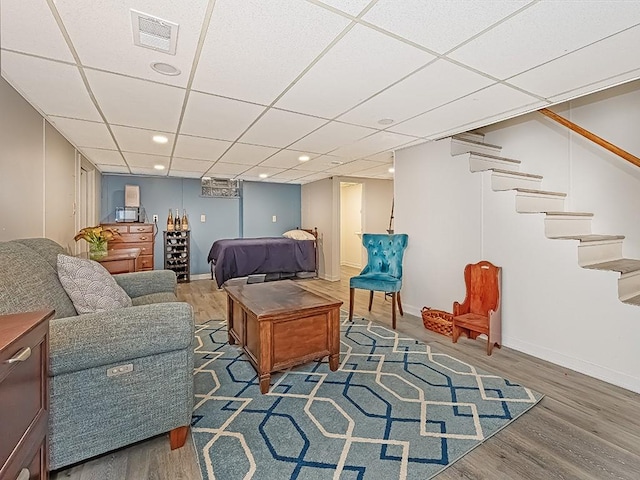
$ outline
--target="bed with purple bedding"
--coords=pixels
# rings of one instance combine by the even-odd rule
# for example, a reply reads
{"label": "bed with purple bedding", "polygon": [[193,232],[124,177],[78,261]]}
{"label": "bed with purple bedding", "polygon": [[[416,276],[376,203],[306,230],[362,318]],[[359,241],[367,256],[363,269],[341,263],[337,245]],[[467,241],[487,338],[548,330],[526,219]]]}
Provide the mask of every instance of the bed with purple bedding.
{"label": "bed with purple bedding", "polygon": [[301,272],[316,272],[316,240],[298,240],[282,237],[264,237],[257,238],[220,239],[214,242],[207,257],[219,288],[229,279],[256,274],[293,274]]}

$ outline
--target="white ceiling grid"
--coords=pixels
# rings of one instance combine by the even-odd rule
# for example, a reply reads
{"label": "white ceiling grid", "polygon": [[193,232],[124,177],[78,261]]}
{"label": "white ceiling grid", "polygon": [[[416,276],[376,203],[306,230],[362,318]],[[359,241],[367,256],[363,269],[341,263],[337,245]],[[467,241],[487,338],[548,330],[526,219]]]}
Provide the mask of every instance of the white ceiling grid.
{"label": "white ceiling grid", "polygon": [[[559,0],[467,1],[435,0],[198,0],[179,2],[165,0],[84,0],[2,0],[0,15],[0,67],[5,78],[103,172],[195,178],[206,176],[303,184],[336,175],[391,179],[392,150],[475,128],[640,77],[640,57],[629,53],[629,46],[640,42],[640,1],[604,0],[569,2]],[[180,25],[175,56],[133,45],[131,23],[131,8]],[[154,62],[169,63],[182,72],[175,76],[160,75],[149,67]],[[169,142],[159,145],[151,140],[157,134],[165,135]]]}

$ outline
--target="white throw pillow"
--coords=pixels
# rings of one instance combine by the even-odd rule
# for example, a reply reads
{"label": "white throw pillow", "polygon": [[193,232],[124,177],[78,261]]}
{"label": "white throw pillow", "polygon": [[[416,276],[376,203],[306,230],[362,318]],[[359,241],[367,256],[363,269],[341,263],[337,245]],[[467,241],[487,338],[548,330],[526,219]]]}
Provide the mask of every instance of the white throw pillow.
{"label": "white throw pillow", "polygon": [[110,273],[96,261],[73,257],[58,253],[57,260],[57,270],[60,281],[79,314],[108,311],[131,306],[132,302],[130,297],[126,293],[117,283]]}
{"label": "white throw pillow", "polygon": [[283,235],[284,237],[296,240],[315,240],[315,239],[314,235],[306,231],[302,230],[292,230],[285,232]]}

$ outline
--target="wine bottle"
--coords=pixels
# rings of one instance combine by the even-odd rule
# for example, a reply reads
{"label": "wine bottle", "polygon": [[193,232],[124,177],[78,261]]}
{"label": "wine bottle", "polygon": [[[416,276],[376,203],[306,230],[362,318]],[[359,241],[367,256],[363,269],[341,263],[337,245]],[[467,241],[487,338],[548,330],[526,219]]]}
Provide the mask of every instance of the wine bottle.
{"label": "wine bottle", "polygon": [[181,225],[183,231],[188,231],[189,229],[189,225],[188,220],[186,215],[186,211],[187,210],[183,209],[183,213]]}
{"label": "wine bottle", "polygon": [[174,221],[171,208],[170,210],[169,208],[169,214],[167,220],[167,231],[172,232],[170,231],[174,231]]}
{"label": "wine bottle", "polygon": [[174,222],[174,230],[176,231],[180,231],[181,229],[181,220],[179,212],[179,209],[176,209],[176,214]]}

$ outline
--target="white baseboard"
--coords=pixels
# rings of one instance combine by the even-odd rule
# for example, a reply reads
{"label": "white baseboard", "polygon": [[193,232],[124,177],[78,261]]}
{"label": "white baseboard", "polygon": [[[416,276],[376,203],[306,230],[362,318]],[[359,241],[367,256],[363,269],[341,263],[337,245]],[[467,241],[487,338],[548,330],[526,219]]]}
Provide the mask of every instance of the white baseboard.
{"label": "white baseboard", "polygon": [[362,269],[362,265],[348,262],[341,262],[341,266],[345,266],[354,268],[358,269]]}
{"label": "white baseboard", "polygon": [[[640,394],[640,377],[636,377],[581,359],[572,357],[556,351],[515,338],[503,337],[503,345],[512,349],[572,370],[603,381]],[[403,305],[405,312],[421,318],[421,309],[412,305]]]}

